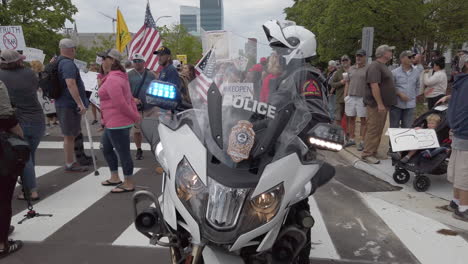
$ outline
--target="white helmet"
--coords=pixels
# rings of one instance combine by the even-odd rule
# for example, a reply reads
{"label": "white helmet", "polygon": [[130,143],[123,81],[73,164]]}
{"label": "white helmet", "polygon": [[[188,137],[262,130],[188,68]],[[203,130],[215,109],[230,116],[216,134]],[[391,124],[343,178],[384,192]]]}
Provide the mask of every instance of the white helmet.
{"label": "white helmet", "polygon": [[285,50],[287,54],[282,54],[286,60],[286,64],[289,64],[292,59],[304,59],[316,56],[316,40],[315,36],[312,32],[301,26],[297,26],[294,22],[288,21],[280,22],[276,20],[271,20],[266,22],[263,26],[265,33],[271,47],[273,48],[277,47]]}

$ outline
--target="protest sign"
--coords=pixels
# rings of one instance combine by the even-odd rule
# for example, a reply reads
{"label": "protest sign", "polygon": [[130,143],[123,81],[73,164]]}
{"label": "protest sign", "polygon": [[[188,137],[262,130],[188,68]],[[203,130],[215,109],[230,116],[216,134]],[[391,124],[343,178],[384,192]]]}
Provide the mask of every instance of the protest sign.
{"label": "protest sign", "polygon": [[87,67],[87,63],[83,61],[75,59],[74,58],[74,62],[76,66],[77,66],[80,71],[86,72],[88,71]]}
{"label": "protest sign", "polygon": [[223,83],[221,87],[221,91],[223,95],[223,105],[231,105],[235,97],[241,97],[246,98],[253,99],[254,92],[254,88],[253,83]]}
{"label": "protest sign", "polygon": [[179,60],[183,65],[184,63],[184,65],[188,63],[187,55],[176,55],[178,61]]}
{"label": "protest sign", "polygon": [[241,71],[245,71],[247,67],[249,61],[247,57],[243,56],[240,56],[236,59],[234,59],[234,63],[237,69]]}
{"label": "protest sign", "polygon": [[99,65],[101,65],[103,61],[103,58],[98,56],[96,58],[96,63]]}
{"label": "protest sign", "polygon": [[98,87],[96,84],[96,86],[93,90],[91,95],[89,99],[89,101],[93,104],[98,108],[100,109],[100,101],[98,93]]}
{"label": "protest sign", "polygon": [[86,72],[80,71],[80,74],[81,78],[83,81],[86,91],[90,91],[90,92],[94,91],[95,87],[98,85],[97,78],[98,73],[96,72],[89,72],[91,71]]}
{"label": "protest sign", "polygon": [[214,48],[217,60],[226,60],[230,59],[230,49],[229,32],[221,30],[219,31],[207,31],[202,35],[202,39],[203,53],[207,53],[211,48]]}
{"label": "protest sign", "polygon": [[392,148],[392,150],[396,152],[403,151],[435,148],[440,147],[437,135],[434,129],[417,129],[395,128],[389,128],[388,131]]}
{"label": "protest sign", "polygon": [[38,99],[43,109],[43,113],[46,114],[51,114],[56,113],[56,110],[54,100],[50,100],[49,98],[43,96],[43,93],[40,89],[37,93]]}
{"label": "protest sign", "polygon": [[28,62],[30,62],[36,60],[42,62],[40,63],[44,63],[45,55],[42,50],[33,48],[29,48],[27,47],[23,50],[23,54],[26,58],[25,61]]}
{"label": "protest sign", "polygon": [[23,50],[27,47],[26,46],[23,33],[22,26],[0,26],[0,50],[8,49],[19,50]]}

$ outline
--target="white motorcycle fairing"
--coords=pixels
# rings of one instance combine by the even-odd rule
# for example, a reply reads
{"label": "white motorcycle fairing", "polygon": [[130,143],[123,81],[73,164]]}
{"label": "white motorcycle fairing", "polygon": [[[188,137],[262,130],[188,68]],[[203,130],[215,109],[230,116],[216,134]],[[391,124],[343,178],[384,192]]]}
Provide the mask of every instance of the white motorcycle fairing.
{"label": "white motorcycle fairing", "polygon": [[[232,252],[247,246],[259,244],[257,251],[264,251],[270,249],[273,245],[278,235],[284,220],[287,215],[290,206],[309,196],[310,192],[310,181],[320,168],[320,163],[315,163],[306,165],[301,163],[297,154],[294,153],[267,165],[251,197],[247,197],[247,201],[259,194],[261,194],[282,183],[284,188],[284,193],[278,213],[267,223],[239,236],[235,242],[229,249]],[[163,206],[164,219],[172,228],[177,229],[177,223],[175,217],[175,210],[177,210],[187,224],[185,228],[187,228],[192,237],[192,243],[197,244],[202,243],[202,239],[199,226],[197,222],[178,198],[175,186],[175,178],[177,166],[184,157],[189,161],[193,168],[205,185],[207,184],[207,151],[206,149],[188,125],[183,125],[176,130],[172,130],[160,123],[159,128],[159,132],[163,149],[158,158],[159,160],[163,158],[168,167],[164,169],[170,174],[166,176]],[[260,244],[253,239],[267,233],[263,240]],[[171,208],[171,203],[167,200],[171,200],[175,208]],[[210,253],[205,253],[213,255],[213,249]],[[165,157],[160,157],[162,153]],[[222,263],[226,263],[223,258]],[[215,261],[210,263],[219,263]]]}

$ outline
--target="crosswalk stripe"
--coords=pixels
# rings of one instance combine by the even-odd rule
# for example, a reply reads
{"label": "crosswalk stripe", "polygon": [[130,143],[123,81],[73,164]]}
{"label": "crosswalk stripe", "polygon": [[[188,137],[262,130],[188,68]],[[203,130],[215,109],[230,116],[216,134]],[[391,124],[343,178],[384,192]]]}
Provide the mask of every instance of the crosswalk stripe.
{"label": "crosswalk stripe", "polygon": [[367,194],[360,194],[371,209],[372,208],[383,220],[420,262],[426,264],[437,264],[441,263],[462,264],[467,263],[468,255],[468,244],[464,239],[459,236],[445,236],[436,232],[442,229],[451,229],[446,226],[433,220],[412,212],[406,210],[379,199],[373,197]]}
{"label": "crosswalk stripe", "polygon": [[[63,142],[59,141],[41,141],[38,147],[38,149],[63,149]],[[142,143],[142,150],[149,151],[151,150],[150,144],[146,143]],[[94,150],[99,150],[100,144],[99,142],[93,142],[93,146]],[[91,147],[90,143],[88,142],[84,142],[84,148],[86,149],[90,149]],[[137,150],[136,145],[132,143],[130,147],[131,150]]]}
{"label": "crosswalk stripe", "polygon": [[[41,201],[34,206],[35,211],[41,213],[52,213],[54,217],[38,217],[27,221],[20,225],[16,225],[16,229],[13,238],[22,240],[39,242],[44,240],[51,235],[68,222],[77,216],[100,199],[109,193],[109,189],[100,185],[101,181],[110,177],[110,172],[107,170],[101,170],[101,177],[94,176],[94,173],[89,174],[80,180]],[[15,215],[12,219],[12,223],[18,223],[27,212],[26,210]],[[134,172],[136,173],[139,169],[135,167]]]}
{"label": "crosswalk stripe", "polygon": [[313,197],[309,197],[310,212],[315,220],[315,224],[311,230],[311,237],[312,249],[310,253],[310,257],[318,258],[331,259],[340,259],[340,257],[336,250],[326,226],[324,220],[316,202]]}
{"label": "crosswalk stripe", "polygon": [[126,246],[147,247],[155,247],[149,243],[149,239],[139,232],[136,228],[133,222],[112,244],[112,245],[121,246]]}
{"label": "crosswalk stripe", "polygon": [[[51,172],[55,170],[61,167],[58,166],[35,166],[36,178],[38,178]],[[17,182],[16,187],[20,185]]]}

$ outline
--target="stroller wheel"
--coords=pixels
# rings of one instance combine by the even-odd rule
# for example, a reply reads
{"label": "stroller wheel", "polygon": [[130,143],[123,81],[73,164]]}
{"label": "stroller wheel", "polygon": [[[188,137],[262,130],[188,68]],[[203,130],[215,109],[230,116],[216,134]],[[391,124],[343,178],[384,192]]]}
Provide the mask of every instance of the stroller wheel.
{"label": "stroller wheel", "polygon": [[407,183],[410,179],[410,173],[406,170],[401,168],[397,168],[394,173],[393,176],[394,181],[399,184],[403,184]]}
{"label": "stroller wheel", "polygon": [[414,189],[419,192],[424,192],[428,190],[431,184],[429,177],[422,175],[420,175],[416,177],[413,183]]}

